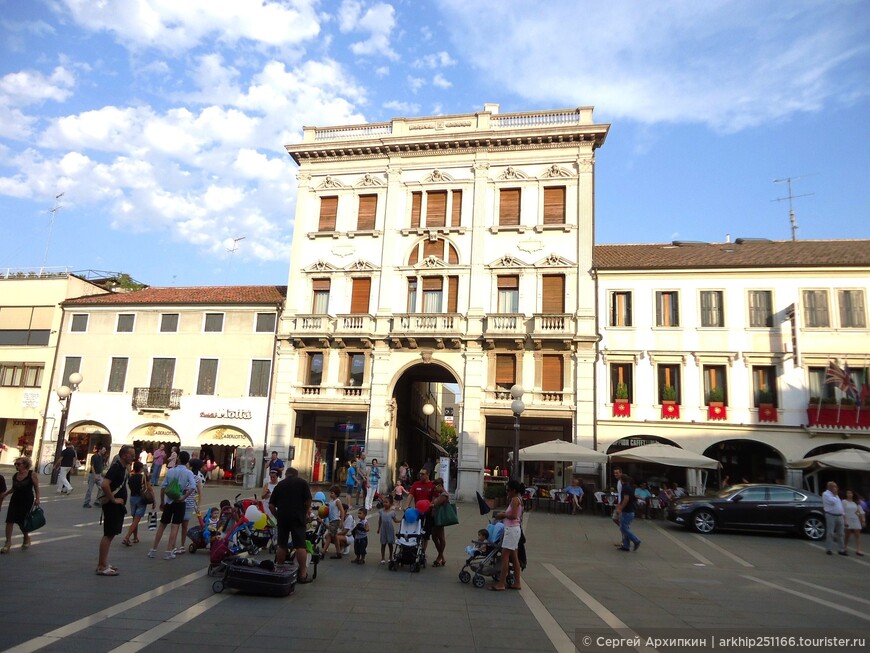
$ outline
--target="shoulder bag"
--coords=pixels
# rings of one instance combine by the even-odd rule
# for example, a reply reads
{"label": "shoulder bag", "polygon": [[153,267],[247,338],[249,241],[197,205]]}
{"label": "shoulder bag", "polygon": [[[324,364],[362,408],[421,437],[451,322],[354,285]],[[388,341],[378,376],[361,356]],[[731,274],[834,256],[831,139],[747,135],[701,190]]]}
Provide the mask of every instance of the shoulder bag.
{"label": "shoulder bag", "polygon": [[449,501],[437,507],[434,516],[434,526],[441,527],[459,524],[458,514],[455,505],[449,502]]}
{"label": "shoulder bag", "polygon": [[25,518],[22,527],[22,531],[28,533],[37,530],[46,524],[46,521],[44,513],[42,509],[39,505],[34,505],[32,509]]}

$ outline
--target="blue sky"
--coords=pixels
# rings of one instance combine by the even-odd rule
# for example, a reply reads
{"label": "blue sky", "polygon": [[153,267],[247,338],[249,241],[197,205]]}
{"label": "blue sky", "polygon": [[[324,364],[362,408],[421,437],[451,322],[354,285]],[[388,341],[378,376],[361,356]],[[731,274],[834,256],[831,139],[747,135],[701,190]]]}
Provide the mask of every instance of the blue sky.
{"label": "blue sky", "polygon": [[[857,0],[591,2],[579,1],[520,2],[311,0],[0,0],[0,268],[56,266],[124,272],[149,285],[286,284],[293,225],[296,169],[282,145],[301,141],[301,126],[383,121],[392,117],[473,112],[494,101],[506,112],[594,105],[596,121],[612,124],[606,144],[597,154],[596,242],[665,242],[674,239],[717,241],[739,237],[791,238],[787,202],[770,201],[788,194],[774,179],[794,176],[795,207],[801,239],[870,238],[870,4]],[[50,211],[62,192],[53,224]],[[227,251],[243,235],[234,255]]]}

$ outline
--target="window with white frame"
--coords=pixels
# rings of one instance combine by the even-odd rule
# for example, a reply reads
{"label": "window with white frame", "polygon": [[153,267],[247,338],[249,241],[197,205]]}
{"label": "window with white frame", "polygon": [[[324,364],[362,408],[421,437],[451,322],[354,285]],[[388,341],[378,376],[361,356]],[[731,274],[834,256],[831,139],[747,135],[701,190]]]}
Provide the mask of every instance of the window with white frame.
{"label": "window with white frame", "polygon": [[679,295],[677,291],[656,291],[655,295],[656,303],[656,327],[679,327]]}
{"label": "window with white frame", "polygon": [[117,316],[116,332],[121,333],[131,333],[134,331],[135,315],[131,313],[122,313]]}
{"label": "window with white frame", "polygon": [[828,303],[828,290],[803,290],[802,295],[804,310],[804,326],[808,328],[826,328],[830,327],[830,321]]}
{"label": "window with white frame", "polygon": [[614,291],[610,293],[610,317],[609,326],[616,327],[629,327],[633,326],[632,319],[632,291]]}
{"label": "window with white frame", "polygon": [[265,360],[252,360],[250,383],[249,388],[249,397],[267,397],[269,392],[271,365],[271,361],[267,359]]}
{"label": "window with white frame", "polygon": [[866,316],[864,296],[864,290],[860,289],[843,289],[837,291],[838,299],[840,322],[840,328],[856,328],[861,329],[866,328]]}
{"label": "window with white frame", "polygon": [[223,331],[224,314],[220,313],[206,313],[204,323],[204,332],[209,333],[218,333]]}
{"label": "window with white frame", "polygon": [[517,314],[519,311],[519,276],[515,275],[497,275],[498,299],[498,313],[505,314]]}
{"label": "window with white frame", "polygon": [[724,326],[723,291],[714,290],[701,290],[700,295],[701,325],[703,327],[720,328]]}
{"label": "window with white frame", "polygon": [[216,380],[218,368],[218,359],[200,359],[196,395],[214,395],[216,392]]}
{"label": "window with white frame", "polygon": [[748,290],[749,316],[749,326],[753,328],[768,328],[773,326],[773,312],[772,291],[768,290]]}
{"label": "window with white frame", "polygon": [[728,398],[726,378],[726,365],[703,365],[704,385],[704,395],[705,405],[709,405],[714,402],[728,404]]}
{"label": "window with white frame", "polygon": [[125,357],[112,357],[108,384],[107,389],[108,392],[124,392],[129,359]]}
{"label": "window with white frame", "polygon": [[164,333],[171,332],[178,332],[179,314],[177,313],[169,313],[167,314],[162,314],[160,324],[160,332]]}
{"label": "window with white frame", "polygon": [[86,332],[88,324],[88,314],[73,314],[72,316],[70,330],[72,332]]}

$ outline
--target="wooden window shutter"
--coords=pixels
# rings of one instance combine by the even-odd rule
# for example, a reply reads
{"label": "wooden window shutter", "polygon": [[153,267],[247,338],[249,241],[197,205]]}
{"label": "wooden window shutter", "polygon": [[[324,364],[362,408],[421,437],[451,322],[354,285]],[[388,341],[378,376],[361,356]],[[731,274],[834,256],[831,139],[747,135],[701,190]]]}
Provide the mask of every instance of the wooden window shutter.
{"label": "wooden window shutter", "polygon": [[321,291],[330,291],[330,279],[312,279],[312,288],[314,292]]}
{"label": "wooden window shutter", "polygon": [[338,197],[333,196],[331,197],[321,197],[319,225],[318,228],[319,231],[335,231],[336,227],[336,219],[337,213]]}
{"label": "wooden window shutter", "polygon": [[422,291],[438,291],[442,290],[443,282],[442,277],[422,277]]}
{"label": "wooden window shutter", "polygon": [[452,193],[452,202],[450,226],[456,227],[461,226],[461,216],[462,194],[462,190],[454,190]]}
{"label": "wooden window shutter", "polygon": [[564,360],[561,355],[544,355],[542,358],[542,390],[546,392],[562,392],[564,383],[563,370]]}
{"label": "wooden window shutter", "polygon": [[424,240],[423,255],[423,259],[433,256],[443,260],[444,254],[444,242],[442,239],[430,240]]}
{"label": "wooden window shutter", "polygon": [[369,314],[369,307],[371,288],[371,277],[353,278],[352,285],[351,314]]}
{"label": "wooden window shutter", "polygon": [[544,189],[544,205],[543,224],[565,224],[565,213],[566,187],[551,187]]}
{"label": "wooden window shutter", "polygon": [[422,202],[422,192],[412,192],[411,219],[411,228],[416,228],[420,227],[421,210]]}
{"label": "wooden window shutter", "polygon": [[433,191],[427,193],[426,227],[444,227],[446,223],[447,191]]}
{"label": "wooden window shutter", "polygon": [[510,386],[515,383],[516,373],[516,356],[512,354],[496,354],[496,384],[500,386]]}
{"label": "wooden window shutter", "polygon": [[452,244],[448,242],[447,245],[447,262],[450,264],[458,264],[458,254],[456,248]]}
{"label": "wooden window shutter", "polygon": [[499,225],[504,226],[512,226],[520,224],[520,189],[501,189],[499,199]]}
{"label": "wooden window shutter", "polygon": [[457,309],[458,305],[457,301],[459,277],[457,276],[448,276],[448,313],[458,313]]}
{"label": "wooden window shutter", "polygon": [[565,311],[565,277],[562,275],[544,275],[542,278],[542,313],[547,314],[563,314]]}
{"label": "wooden window shutter", "polygon": [[497,287],[500,289],[518,289],[519,285],[519,276],[505,276],[499,275],[497,278]]}
{"label": "wooden window shutter", "polygon": [[361,195],[359,198],[357,230],[374,230],[377,204],[377,195]]}

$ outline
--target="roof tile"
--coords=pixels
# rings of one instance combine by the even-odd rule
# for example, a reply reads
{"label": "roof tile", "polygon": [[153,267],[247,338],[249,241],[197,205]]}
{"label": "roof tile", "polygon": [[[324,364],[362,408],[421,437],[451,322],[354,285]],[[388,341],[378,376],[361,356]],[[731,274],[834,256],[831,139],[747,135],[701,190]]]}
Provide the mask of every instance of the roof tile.
{"label": "roof tile", "polygon": [[227,304],[232,305],[277,305],[283,302],[286,296],[287,286],[201,286],[199,287],[150,287],[139,291],[112,293],[75,298],[63,302],[63,306],[124,305],[179,305],[190,304],[213,305]]}

